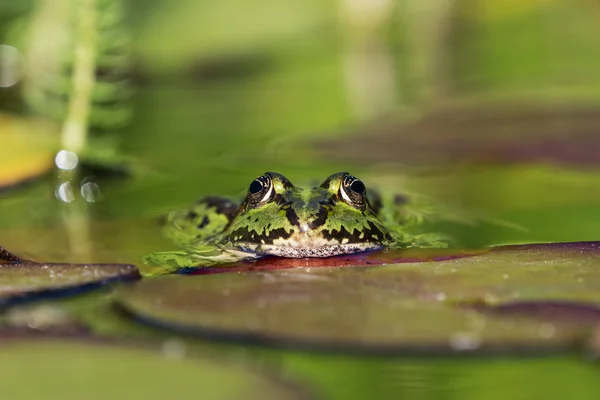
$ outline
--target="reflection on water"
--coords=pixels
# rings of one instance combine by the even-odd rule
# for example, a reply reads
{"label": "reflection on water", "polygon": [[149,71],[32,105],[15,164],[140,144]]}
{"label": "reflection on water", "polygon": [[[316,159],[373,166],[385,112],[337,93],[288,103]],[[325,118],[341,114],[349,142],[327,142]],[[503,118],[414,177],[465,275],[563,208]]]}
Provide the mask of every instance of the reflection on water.
{"label": "reflection on water", "polygon": [[499,395],[503,398],[520,399],[536,399],[545,400],[553,398],[592,398],[600,386],[595,380],[594,366],[567,359],[510,359],[501,357],[486,361],[480,360],[464,360],[457,362],[452,360],[399,362],[396,366],[388,365],[383,372],[390,386],[388,393],[394,393],[404,399],[496,399]]}
{"label": "reflection on water", "polygon": [[390,25],[394,3],[389,0],[372,1],[368,0],[345,0],[340,2],[340,12],[344,27],[345,44],[343,53],[344,73],[348,99],[351,103],[357,119],[363,121],[372,119],[390,113],[396,104],[397,80],[396,67],[391,47],[384,34],[386,26]]}
{"label": "reflection on water", "polygon": [[[136,121],[123,141],[124,151],[141,160],[147,171],[137,179],[128,180],[103,178],[76,180],[66,179],[67,169],[62,174],[65,179],[48,185],[47,181],[0,198],[4,213],[0,226],[35,230],[57,222],[58,205],[67,205],[65,201],[83,200],[93,219],[120,218],[126,220],[131,218],[151,220],[163,212],[183,207],[206,194],[240,195],[246,190],[249,180],[267,170],[279,170],[295,182],[310,183],[336,171],[347,170],[360,177],[371,186],[393,191],[425,194],[456,212],[454,218],[467,224],[444,223],[439,229],[449,230],[457,239],[457,244],[472,247],[501,243],[594,240],[600,238],[600,231],[592,216],[598,215],[600,195],[596,182],[599,176],[592,170],[579,171],[565,168],[521,165],[509,166],[445,168],[424,174],[416,170],[389,164],[377,166],[377,149],[369,154],[368,162],[363,162],[341,143],[338,147],[307,144],[309,139],[281,138],[286,144],[279,153],[275,148],[267,149],[267,134],[259,129],[270,117],[264,114],[249,114],[247,103],[236,96],[237,89],[226,86],[207,91],[195,86],[158,85],[143,89],[138,99]],[[55,161],[64,168],[71,168],[76,160],[71,154],[60,151]],[[221,93],[221,107],[209,106],[218,97],[214,93]],[[145,235],[159,235],[151,229]]]}
{"label": "reflection on water", "polygon": [[368,398],[419,400],[425,399],[448,400],[460,399],[485,400],[507,399],[540,400],[567,398],[594,399],[600,387],[594,365],[578,361],[569,357],[528,357],[520,358],[498,357],[457,359],[440,357],[422,359],[408,358],[380,359],[334,358],[289,355],[283,365],[286,371],[293,371],[314,381],[326,398],[337,399],[359,399]]}

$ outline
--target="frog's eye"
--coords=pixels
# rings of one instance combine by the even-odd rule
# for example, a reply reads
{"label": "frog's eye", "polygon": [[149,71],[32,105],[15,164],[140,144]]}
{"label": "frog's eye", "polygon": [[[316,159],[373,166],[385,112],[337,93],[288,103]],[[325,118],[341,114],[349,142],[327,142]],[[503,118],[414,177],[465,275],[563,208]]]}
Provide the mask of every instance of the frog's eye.
{"label": "frog's eye", "polygon": [[366,188],[363,182],[357,178],[349,174],[343,175],[342,181],[340,187],[340,195],[343,200],[347,203],[354,206],[361,207],[365,205],[366,199]]}
{"label": "frog's eye", "polygon": [[255,179],[250,185],[248,191],[248,198],[250,203],[254,205],[258,205],[263,203],[269,200],[273,193],[273,185],[271,177],[267,173]]}

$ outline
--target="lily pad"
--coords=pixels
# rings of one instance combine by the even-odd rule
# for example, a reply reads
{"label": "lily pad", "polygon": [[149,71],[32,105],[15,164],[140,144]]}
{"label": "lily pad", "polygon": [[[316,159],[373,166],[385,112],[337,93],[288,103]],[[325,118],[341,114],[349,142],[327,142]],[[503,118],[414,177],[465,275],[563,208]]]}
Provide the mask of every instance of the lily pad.
{"label": "lily pad", "polygon": [[[101,400],[119,398],[151,400],[170,398],[175,392],[178,398],[205,398],[232,399],[245,398],[268,399],[298,399],[308,397],[287,382],[279,382],[266,374],[262,374],[244,367],[204,358],[188,356],[184,342],[174,339],[164,342],[162,349],[156,350],[103,343],[53,339],[33,340],[3,340],[4,345],[0,347],[0,374],[5,378],[2,387],[3,396],[14,400],[40,398],[80,399]],[[23,367],[28,372],[23,374]]]}
{"label": "lily pad", "polygon": [[4,248],[0,246],[0,264],[10,264],[21,263],[22,261],[21,259]]}
{"label": "lily pad", "polygon": [[483,301],[489,304],[496,304],[520,300],[569,300],[582,302],[600,302],[600,242],[577,242],[567,243],[519,245],[498,247],[489,253],[468,258],[432,264],[432,268],[423,272],[426,276],[424,291],[430,293],[443,293],[446,298],[455,302]]}
{"label": "lily pad", "polygon": [[[534,318],[538,320],[547,321],[551,324],[558,322],[562,324],[571,323],[586,326],[593,326],[600,323],[600,305],[591,303],[550,300],[518,301],[506,303],[498,305],[490,305],[483,302],[471,304],[466,304],[465,306],[481,312],[500,317],[517,318]],[[553,326],[549,326],[548,329],[553,329]]]}
{"label": "lily pad", "polygon": [[600,247],[598,243],[567,243],[550,245],[507,246],[469,257],[433,262],[347,268],[297,268],[284,271],[248,272],[202,276],[168,276],[145,280],[120,292],[119,305],[144,323],[188,334],[211,338],[288,346],[392,354],[469,351],[519,351],[543,349],[566,349],[584,340],[591,327],[579,319],[566,322],[559,317],[542,320],[526,316],[501,317],[463,305],[476,304],[495,305],[520,299],[543,301],[563,301],[576,308],[579,302],[600,304]]}
{"label": "lily pad", "polygon": [[135,280],[140,278],[137,268],[133,265],[127,264],[79,264],[57,263],[41,263],[25,262],[25,263],[0,264],[0,306],[47,297],[63,296],[82,292],[100,287],[114,282]]}
{"label": "lily pad", "polygon": [[322,258],[293,258],[267,257],[252,261],[247,260],[216,266],[184,268],[178,271],[179,273],[197,275],[227,272],[240,272],[263,271],[297,268],[341,267],[350,266],[370,266],[422,262],[450,260],[487,252],[487,249],[481,250],[459,251],[447,249],[395,249],[390,250]]}

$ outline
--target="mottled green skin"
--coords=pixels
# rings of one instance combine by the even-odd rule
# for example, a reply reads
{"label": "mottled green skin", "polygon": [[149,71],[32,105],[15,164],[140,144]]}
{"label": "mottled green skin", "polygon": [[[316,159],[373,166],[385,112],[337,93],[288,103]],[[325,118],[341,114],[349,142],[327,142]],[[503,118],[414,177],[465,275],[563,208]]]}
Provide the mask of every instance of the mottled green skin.
{"label": "mottled green skin", "polygon": [[201,199],[189,209],[170,213],[165,217],[163,227],[167,235],[187,250],[178,252],[154,253],[145,258],[146,262],[159,266],[179,267],[197,265],[206,265],[271,255],[287,257],[324,257],[375,250],[387,247],[410,247],[418,242],[436,245],[436,241],[422,240],[422,236],[407,233],[416,220],[404,208],[404,198],[397,196],[383,196],[367,189],[358,179],[347,173],[334,173],[320,185],[310,189],[296,187],[281,174],[269,172],[253,181],[244,200],[240,204],[226,197],[210,196]]}
{"label": "mottled green skin", "polygon": [[253,251],[258,253],[288,257],[322,257],[378,249],[382,247],[388,238],[388,232],[369,205],[366,194],[358,196],[358,201],[351,201],[344,193],[343,182],[344,178],[350,183],[358,180],[347,173],[334,174],[319,186],[308,190],[294,187],[284,176],[276,173],[268,173],[272,187],[269,198],[255,205],[248,196],[230,223],[225,229],[221,238],[223,244],[230,247]]}

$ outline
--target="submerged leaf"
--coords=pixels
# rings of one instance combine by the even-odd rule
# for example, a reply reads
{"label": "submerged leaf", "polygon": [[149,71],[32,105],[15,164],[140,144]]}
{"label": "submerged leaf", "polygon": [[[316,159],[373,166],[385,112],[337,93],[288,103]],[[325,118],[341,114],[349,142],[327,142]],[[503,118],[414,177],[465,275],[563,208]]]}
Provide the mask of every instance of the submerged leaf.
{"label": "submerged leaf", "polygon": [[89,327],[82,321],[76,317],[66,309],[57,304],[45,303],[36,303],[12,307],[5,312],[2,316],[1,323],[3,333],[30,334],[34,333],[47,334],[69,334],[73,335],[89,333]]}
{"label": "submerged leaf", "polygon": [[[40,398],[81,399],[100,400],[121,398],[146,400],[170,398],[176,393],[178,398],[237,399],[241,398],[262,399],[296,399],[307,398],[306,394],[287,382],[279,382],[265,374],[243,367],[189,354],[183,342],[176,339],[165,341],[160,352],[153,348],[129,347],[98,342],[68,341],[56,338],[40,340],[3,340],[4,345],[0,347],[0,374],[4,377],[2,386],[3,396],[15,400]],[[26,367],[26,373],[15,365]]]}

